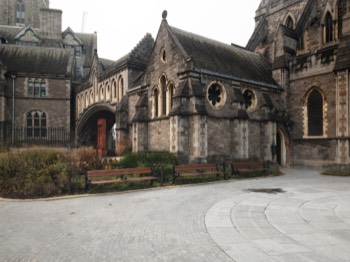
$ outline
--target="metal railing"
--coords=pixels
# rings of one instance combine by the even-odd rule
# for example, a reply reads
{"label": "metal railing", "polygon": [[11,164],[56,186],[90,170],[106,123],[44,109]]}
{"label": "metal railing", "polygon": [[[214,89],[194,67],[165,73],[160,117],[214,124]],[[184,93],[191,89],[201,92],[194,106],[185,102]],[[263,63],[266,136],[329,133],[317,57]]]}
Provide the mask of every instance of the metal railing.
{"label": "metal railing", "polygon": [[[50,127],[37,129],[33,128],[21,127],[16,127],[15,126],[13,130],[11,123],[0,123],[0,142],[4,144],[13,146],[30,145],[37,145],[55,147],[68,147],[73,145],[74,139],[72,132],[70,132],[69,128],[63,127]],[[12,140],[12,135],[13,137],[13,143]]]}

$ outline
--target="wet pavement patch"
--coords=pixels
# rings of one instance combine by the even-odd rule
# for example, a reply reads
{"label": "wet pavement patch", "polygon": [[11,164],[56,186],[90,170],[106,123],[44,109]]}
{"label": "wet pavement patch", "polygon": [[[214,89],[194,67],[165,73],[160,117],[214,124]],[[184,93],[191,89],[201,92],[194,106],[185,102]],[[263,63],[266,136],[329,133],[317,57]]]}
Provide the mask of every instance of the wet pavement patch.
{"label": "wet pavement patch", "polygon": [[265,193],[270,194],[285,193],[285,191],[283,189],[279,188],[257,188],[253,189],[245,189],[245,191],[257,193]]}

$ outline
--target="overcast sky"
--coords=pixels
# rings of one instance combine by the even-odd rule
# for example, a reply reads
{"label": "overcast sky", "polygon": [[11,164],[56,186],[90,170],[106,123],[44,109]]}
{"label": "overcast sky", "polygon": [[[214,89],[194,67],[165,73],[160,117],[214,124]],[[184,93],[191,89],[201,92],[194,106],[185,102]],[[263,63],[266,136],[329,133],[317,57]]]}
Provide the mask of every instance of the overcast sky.
{"label": "overcast sky", "polygon": [[[99,57],[114,60],[118,59],[131,51],[136,45],[147,33],[151,33],[155,39],[162,19],[162,11],[166,9],[168,13],[167,20],[170,25],[177,28],[204,36],[229,44],[234,43],[243,46],[245,46],[253,31],[255,25],[254,20],[255,12],[259,5],[260,0],[219,0],[211,1],[189,0],[126,0],[122,1],[116,0],[50,0],[50,8],[63,10],[63,31],[69,26],[76,32],[81,32],[92,33],[96,31],[98,36],[98,53]],[[83,26],[83,14],[85,14],[85,26]]]}

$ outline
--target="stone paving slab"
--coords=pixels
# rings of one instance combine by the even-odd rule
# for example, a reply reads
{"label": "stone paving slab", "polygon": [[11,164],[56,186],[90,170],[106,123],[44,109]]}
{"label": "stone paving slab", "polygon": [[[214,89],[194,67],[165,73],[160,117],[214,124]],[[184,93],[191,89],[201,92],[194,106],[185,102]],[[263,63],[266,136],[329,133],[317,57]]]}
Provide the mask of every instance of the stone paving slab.
{"label": "stone paving slab", "polygon": [[[298,169],[285,169],[284,176],[223,182],[198,185],[178,186],[160,189],[44,201],[12,201],[0,200],[0,261],[255,261],[349,261],[350,253],[350,178],[321,176],[316,170]],[[270,189],[282,189],[279,194]]]}

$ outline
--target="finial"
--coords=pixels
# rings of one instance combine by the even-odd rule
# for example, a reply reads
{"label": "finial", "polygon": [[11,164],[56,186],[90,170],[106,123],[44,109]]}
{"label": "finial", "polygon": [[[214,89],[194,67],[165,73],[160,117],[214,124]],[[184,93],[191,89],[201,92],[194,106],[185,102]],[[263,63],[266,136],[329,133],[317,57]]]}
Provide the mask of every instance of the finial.
{"label": "finial", "polygon": [[165,20],[167,17],[167,12],[165,9],[162,14],[162,18]]}

